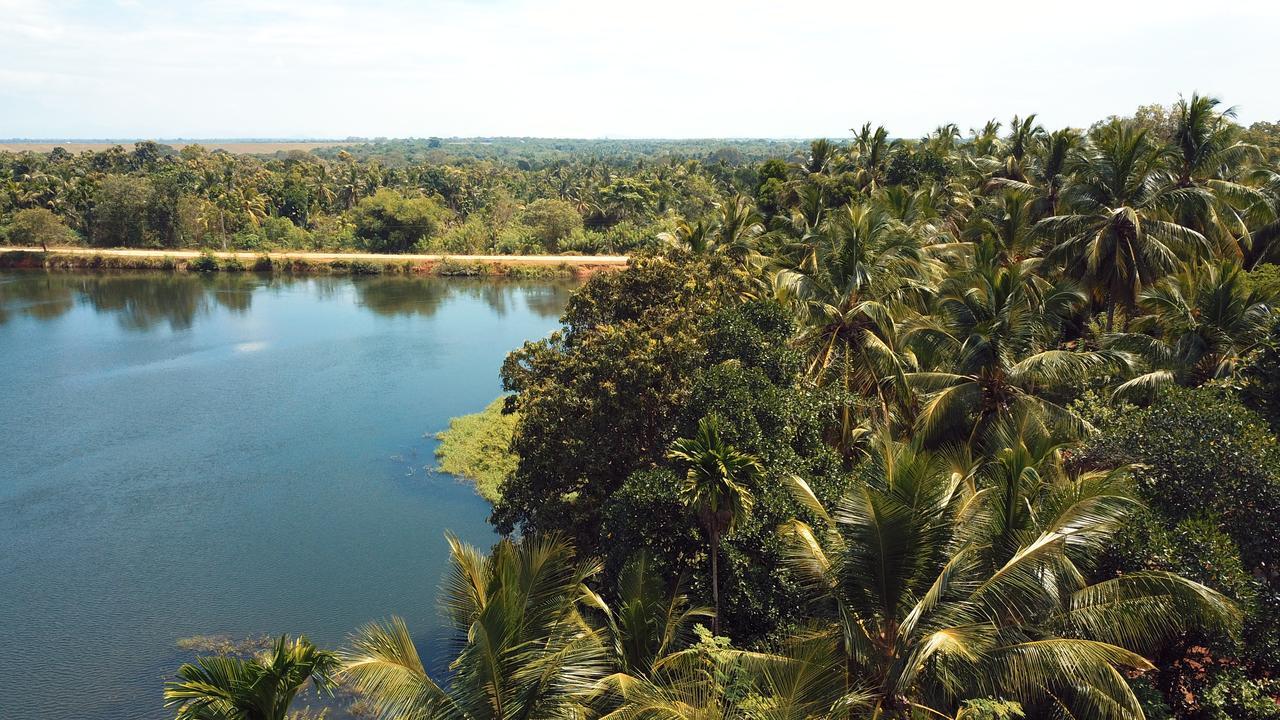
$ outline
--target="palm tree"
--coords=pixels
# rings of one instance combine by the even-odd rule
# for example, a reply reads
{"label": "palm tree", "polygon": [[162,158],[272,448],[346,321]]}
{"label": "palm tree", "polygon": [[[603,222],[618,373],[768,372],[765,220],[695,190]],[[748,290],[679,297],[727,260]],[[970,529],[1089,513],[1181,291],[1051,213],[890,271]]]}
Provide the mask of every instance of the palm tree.
{"label": "palm tree", "polygon": [[702,220],[691,223],[681,219],[676,221],[673,231],[660,233],[657,238],[670,245],[700,255],[709,252],[713,247],[713,236],[716,229],[714,225]]}
{"label": "palm tree", "polygon": [[[903,374],[914,367],[899,338],[894,308],[917,303],[937,274],[938,264],[930,259],[907,227],[876,206],[850,205],[830,215],[823,226],[814,270],[783,270],[774,278],[779,298],[795,306],[803,328],[798,340],[809,356],[807,375],[819,384],[835,381],[848,393],[876,398],[886,416],[895,393],[900,391]],[[847,403],[842,411],[840,435],[842,446],[848,447],[857,424]]]}
{"label": "palm tree", "polygon": [[195,664],[183,664],[178,671],[179,681],[166,683],[164,694],[166,708],[177,708],[178,720],[284,720],[295,697],[309,680],[318,691],[329,693],[334,686],[333,675],[339,665],[338,655],[316,648],[304,636],[292,641],[282,634],[274,643],[272,649],[250,659],[221,656],[198,658]]}
{"label": "palm tree", "polygon": [[971,215],[962,237],[978,244],[978,253],[984,253],[989,261],[1001,264],[1017,264],[1034,255],[1040,240],[1035,231],[1035,207],[1038,199],[1022,190],[1007,188],[996,199],[981,206]]}
{"label": "palm tree", "polygon": [[1030,717],[1134,718],[1143,713],[1123,673],[1153,668],[1141,654],[1163,638],[1196,626],[1232,627],[1240,618],[1230,602],[1212,590],[1169,573],[1139,572],[1090,584],[1084,570],[1138,506],[1122,472],[1065,473],[1054,449],[1015,449],[996,454],[998,469],[934,454],[878,437],[867,468],[834,512],[829,512],[800,479],[792,478],[794,496],[822,520],[821,530],[795,520],[782,529],[792,551],[788,562],[807,590],[814,623],[800,634],[789,654],[794,665],[822,668],[829,683],[826,701],[810,700],[813,707],[841,708],[868,696],[872,718],[954,717],[967,698],[997,697],[1021,702]]}
{"label": "palm tree", "polygon": [[917,429],[930,446],[955,439],[983,445],[998,423],[1030,415],[1075,437],[1088,431],[1088,425],[1075,413],[1050,399],[1048,392],[1092,371],[1127,372],[1131,362],[1127,354],[1116,350],[1078,351],[1057,348],[1063,321],[1085,302],[1084,295],[1068,281],[1053,285],[1028,271],[1029,260],[1020,265],[981,267],[945,283],[934,315],[920,318],[908,332],[908,340],[926,371],[906,373],[907,384],[925,399],[917,417]]}
{"label": "palm tree", "polygon": [[872,191],[884,184],[887,171],[893,152],[901,146],[901,141],[890,140],[887,129],[878,125],[873,131],[870,123],[866,123],[855,135],[853,158],[857,186],[864,191]]}
{"label": "palm tree", "polygon": [[1268,338],[1271,325],[1271,299],[1248,287],[1243,271],[1233,262],[1193,264],[1144,292],[1138,302],[1146,314],[1132,322],[1131,332],[1108,339],[1111,345],[1133,351],[1147,359],[1152,370],[1120,386],[1119,393],[1142,392],[1161,382],[1173,380],[1186,385],[1196,385],[1208,380],[1233,377],[1242,359]]}
{"label": "palm tree", "polygon": [[603,621],[598,624],[598,633],[612,660],[614,674],[604,683],[620,688],[625,694],[626,689],[661,670],[691,639],[694,621],[702,617],[714,617],[712,609],[692,606],[678,583],[670,592],[647,556],[643,553],[627,561],[619,577],[612,604],[593,592],[587,596],[587,601],[599,614]]}
{"label": "palm tree", "polygon": [[611,668],[606,650],[580,611],[580,603],[591,594],[584,583],[600,569],[596,563],[577,561],[572,545],[559,535],[500,540],[488,557],[449,535],[450,555],[442,605],[461,642],[461,650],[450,666],[450,683],[442,686],[429,676],[404,622],[398,618],[365,626],[354,635],[340,672],[387,717],[501,720],[578,715]]}
{"label": "palm tree", "polygon": [[1084,282],[1096,298],[1107,306],[1107,331],[1112,329],[1117,304],[1132,310],[1142,290],[1177,268],[1180,256],[1208,248],[1204,235],[1169,219],[1169,210],[1193,197],[1204,197],[1199,188],[1176,188],[1160,181],[1158,174],[1158,150],[1147,141],[1146,131],[1118,122],[1101,128],[1085,149],[1077,180],[1067,186],[1061,198],[1067,212],[1041,220],[1037,228],[1058,241],[1049,258],[1062,264],[1067,274]]}
{"label": "palm tree", "polygon": [[762,471],[759,459],[738,450],[724,441],[720,434],[718,418],[709,415],[699,421],[695,436],[675,440],[667,456],[686,467],[686,478],[681,494],[685,505],[694,511],[709,533],[713,603],[715,615],[712,620],[713,632],[718,632],[720,611],[718,576],[718,559],[720,540],[724,534],[732,532],[748,515],[754,502],[749,486],[754,483]]}
{"label": "palm tree", "polygon": [[718,204],[713,228],[714,248],[741,262],[756,251],[752,242],[765,232],[764,220],[755,209],[750,198],[740,194],[725,202]]}
{"label": "palm tree", "polygon": [[1037,221],[1045,217],[1057,214],[1060,196],[1067,180],[1073,158],[1080,145],[1081,139],[1079,132],[1069,128],[1059,130],[1047,135],[1038,136],[1032,148],[1032,154],[1026,170],[1026,177],[1021,180],[1005,177],[993,177],[989,182],[988,187],[1012,189],[1035,196],[1034,216]]}
{"label": "palm tree", "polygon": [[1175,127],[1172,146],[1168,155],[1173,186],[1183,189],[1200,188],[1205,194],[1186,194],[1178,212],[1179,222],[1208,236],[1220,252],[1239,257],[1243,252],[1242,244],[1248,246],[1250,234],[1246,214],[1253,205],[1266,200],[1265,193],[1250,185],[1243,173],[1252,161],[1262,159],[1261,151],[1255,146],[1242,141],[1234,122],[1235,108],[1219,110],[1220,100],[1194,93],[1190,99],[1180,99],[1174,110]]}

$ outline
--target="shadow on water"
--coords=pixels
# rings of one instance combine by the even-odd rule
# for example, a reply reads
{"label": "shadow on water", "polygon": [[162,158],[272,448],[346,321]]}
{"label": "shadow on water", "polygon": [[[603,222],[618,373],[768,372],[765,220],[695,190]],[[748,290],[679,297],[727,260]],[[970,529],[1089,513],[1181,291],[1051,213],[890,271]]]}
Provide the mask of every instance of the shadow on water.
{"label": "shadow on water", "polygon": [[91,274],[27,271],[13,273],[0,281],[0,326],[19,316],[52,321],[81,305],[91,307],[96,313],[114,316],[124,329],[145,331],[166,323],[172,331],[185,330],[214,308],[242,315],[250,311],[255,292],[284,290],[303,282],[317,298],[334,297],[347,287],[354,287],[359,306],[379,315],[431,317],[451,299],[458,296],[479,300],[501,317],[520,302],[538,317],[555,318],[562,311],[576,282],[523,281],[487,278],[389,277],[368,278],[263,276],[245,273],[214,274],[206,276],[165,273],[132,272]]}
{"label": "shadow on water", "polygon": [[487,278],[444,278],[432,277],[406,278],[393,277],[357,280],[355,285],[360,305],[380,315],[414,315],[428,317],[434,315],[445,302],[455,297],[464,297],[479,300],[500,317],[507,315],[514,303],[521,302],[532,312],[541,318],[556,318],[566,305],[574,284],[570,282],[525,281]]}

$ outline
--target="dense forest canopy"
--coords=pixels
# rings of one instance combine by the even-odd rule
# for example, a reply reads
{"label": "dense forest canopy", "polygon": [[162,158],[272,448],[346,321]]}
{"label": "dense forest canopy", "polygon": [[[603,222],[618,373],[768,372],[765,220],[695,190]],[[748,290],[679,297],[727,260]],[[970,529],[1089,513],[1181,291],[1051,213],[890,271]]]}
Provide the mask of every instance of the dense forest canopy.
{"label": "dense forest canopy", "polygon": [[[600,140],[496,138],[382,140],[265,155],[232,154],[188,144],[179,150],[148,141],[98,152],[0,152],[0,241],[114,247],[403,251],[531,253],[546,252],[629,253],[657,247],[659,236],[709,216],[738,196],[747,197],[772,228],[795,211],[813,215],[815,203],[837,208],[874,190],[932,188],[982,197],[991,178],[1021,181],[1026,170],[1057,173],[1037,180],[1057,183],[1072,173],[1085,147],[1076,141],[1105,132],[1106,121],[1086,131],[1062,130],[1050,134],[1031,116],[1006,124],[994,121],[966,133],[948,124],[922,138],[899,138],[884,128],[858,127],[852,141],[686,140]],[[1222,159],[1237,173],[1269,167],[1280,145],[1280,126],[1269,122],[1241,128],[1215,106],[1208,147],[1182,147],[1183,153],[1210,152],[1226,139],[1254,150],[1232,149],[1233,157],[1186,157],[1178,180],[1184,184]],[[1173,150],[1194,139],[1176,139],[1175,107],[1144,106],[1125,122],[1145,131],[1145,147]],[[1264,191],[1262,179],[1235,177],[1242,185]],[[1042,158],[1051,137],[1053,156]]]}
{"label": "dense forest canopy", "polygon": [[[302,682],[346,682],[385,717],[512,718],[1094,718],[1277,719],[1280,663],[1280,444],[1280,327],[1272,310],[1280,292],[1280,125],[1239,126],[1217,100],[1196,95],[1082,129],[1044,129],[1033,114],[965,132],[950,124],[915,140],[866,124],[847,143],[820,139],[801,146],[638,144],[590,155],[569,140],[495,144],[492,152],[409,141],[265,159],[150,146],[93,154],[6,155],[8,233],[25,239],[56,230],[96,244],[360,247],[385,250],[624,251],[635,254],[627,270],[596,275],[571,297],[559,332],[512,352],[502,369],[516,467],[499,483],[492,521],[507,537],[488,554],[453,540],[443,603],[458,639],[448,678],[428,674],[404,623],[394,619],[361,627],[339,656],[282,638],[273,653],[248,661],[186,665],[165,695],[187,717],[281,717]],[[272,710],[236,716],[238,703]]]}

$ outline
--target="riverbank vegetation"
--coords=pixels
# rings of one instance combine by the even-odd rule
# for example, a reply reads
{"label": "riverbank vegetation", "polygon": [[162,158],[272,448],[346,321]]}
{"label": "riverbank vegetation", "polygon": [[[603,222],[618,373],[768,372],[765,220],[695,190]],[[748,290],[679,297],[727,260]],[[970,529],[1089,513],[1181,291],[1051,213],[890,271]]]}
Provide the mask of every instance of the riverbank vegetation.
{"label": "riverbank vegetation", "polygon": [[501,499],[500,484],[515,470],[518,458],[510,449],[517,417],[515,413],[504,413],[505,398],[499,398],[478,413],[458,417],[451,420],[448,428],[437,435],[440,443],[435,452],[440,471],[459,476],[474,482],[478,493],[494,504]]}
{"label": "riverbank vegetation", "polygon": [[515,468],[501,481],[492,521],[507,536],[487,554],[452,539],[442,605],[457,634],[448,675],[431,675],[403,622],[390,618],[356,630],[342,656],[342,675],[387,717],[822,718],[1147,718],[1275,720],[1280,668],[1280,447],[1275,434],[1278,326],[1273,263],[1280,255],[1280,187],[1275,126],[1240,128],[1214,99],[1193,96],[1082,130],[1046,130],[1030,115],[963,134],[953,125],[908,142],[866,125],[847,143],[814,141],[802,159],[765,159],[740,175],[750,182],[702,209],[690,208],[623,272],[595,275],[571,296],[560,331],[512,352],[501,371],[514,421]]}
{"label": "riverbank vegetation", "polygon": [[430,261],[348,258],[314,258],[285,255],[206,252],[181,256],[14,250],[0,249],[0,269],[95,270],[155,270],[196,273],[241,272],[353,275],[433,275],[449,277],[477,277],[498,276],[519,279],[534,279],[578,276],[588,274],[603,266],[564,263],[552,264],[524,264],[498,261],[455,259],[446,256]]}

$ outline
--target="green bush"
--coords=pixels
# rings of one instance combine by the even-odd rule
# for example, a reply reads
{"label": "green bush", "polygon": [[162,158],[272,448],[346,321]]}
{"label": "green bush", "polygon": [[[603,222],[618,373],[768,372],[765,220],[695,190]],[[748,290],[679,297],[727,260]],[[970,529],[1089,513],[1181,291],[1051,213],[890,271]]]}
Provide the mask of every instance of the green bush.
{"label": "green bush", "polygon": [[203,253],[188,262],[187,269],[192,272],[203,273],[211,273],[219,270],[219,263],[217,258],[209,253]]}
{"label": "green bush", "polygon": [[557,251],[563,241],[581,233],[583,229],[583,219],[573,205],[563,200],[544,198],[530,202],[519,215],[519,221],[543,247],[552,252]]}
{"label": "green bush", "polygon": [[1268,336],[1247,360],[1241,370],[1242,384],[1242,395],[1248,405],[1266,417],[1274,430],[1280,429],[1280,318],[1273,322]]}
{"label": "green bush", "polygon": [[297,227],[288,217],[271,216],[263,220],[259,229],[266,245],[272,248],[301,249],[310,247],[311,243],[310,235],[305,229]]}
{"label": "green bush", "polygon": [[421,242],[428,241],[438,233],[448,218],[448,211],[431,198],[406,198],[393,190],[384,188],[377,191],[373,196],[362,199],[351,213],[351,218],[355,228],[355,235],[363,248],[371,252],[388,253],[404,253],[413,250]]}
{"label": "green bush", "polygon": [[1203,715],[1208,720],[1280,720],[1280,706],[1274,698],[1280,694],[1280,682],[1270,680],[1250,679],[1238,673],[1231,673],[1223,677],[1205,693],[1203,701]]}
{"label": "green bush", "polygon": [[1248,286],[1263,295],[1270,304],[1280,302],[1280,266],[1273,264],[1262,264],[1245,274]]}
{"label": "green bush", "polygon": [[1274,564],[1275,547],[1280,546],[1280,446],[1262,418],[1232,395],[1215,388],[1168,388],[1152,406],[1123,414],[1089,446],[1085,462],[1109,466],[1138,464],[1133,475],[1144,498],[1152,507],[1174,522],[1205,516],[1218,518],[1223,530],[1239,545],[1244,561],[1251,571]]}
{"label": "green bush", "polygon": [[481,254],[489,251],[492,240],[491,233],[479,215],[471,215],[464,223],[450,227],[444,234],[430,243],[427,247],[430,251],[439,252],[446,254]]}
{"label": "green bush", "polygon": [[64,224],[62,220],[50,210],[43,208],[29,208],[15,212],[3,235],[9,244],[27,246],[69,245],[78,243],[78,236]]}

